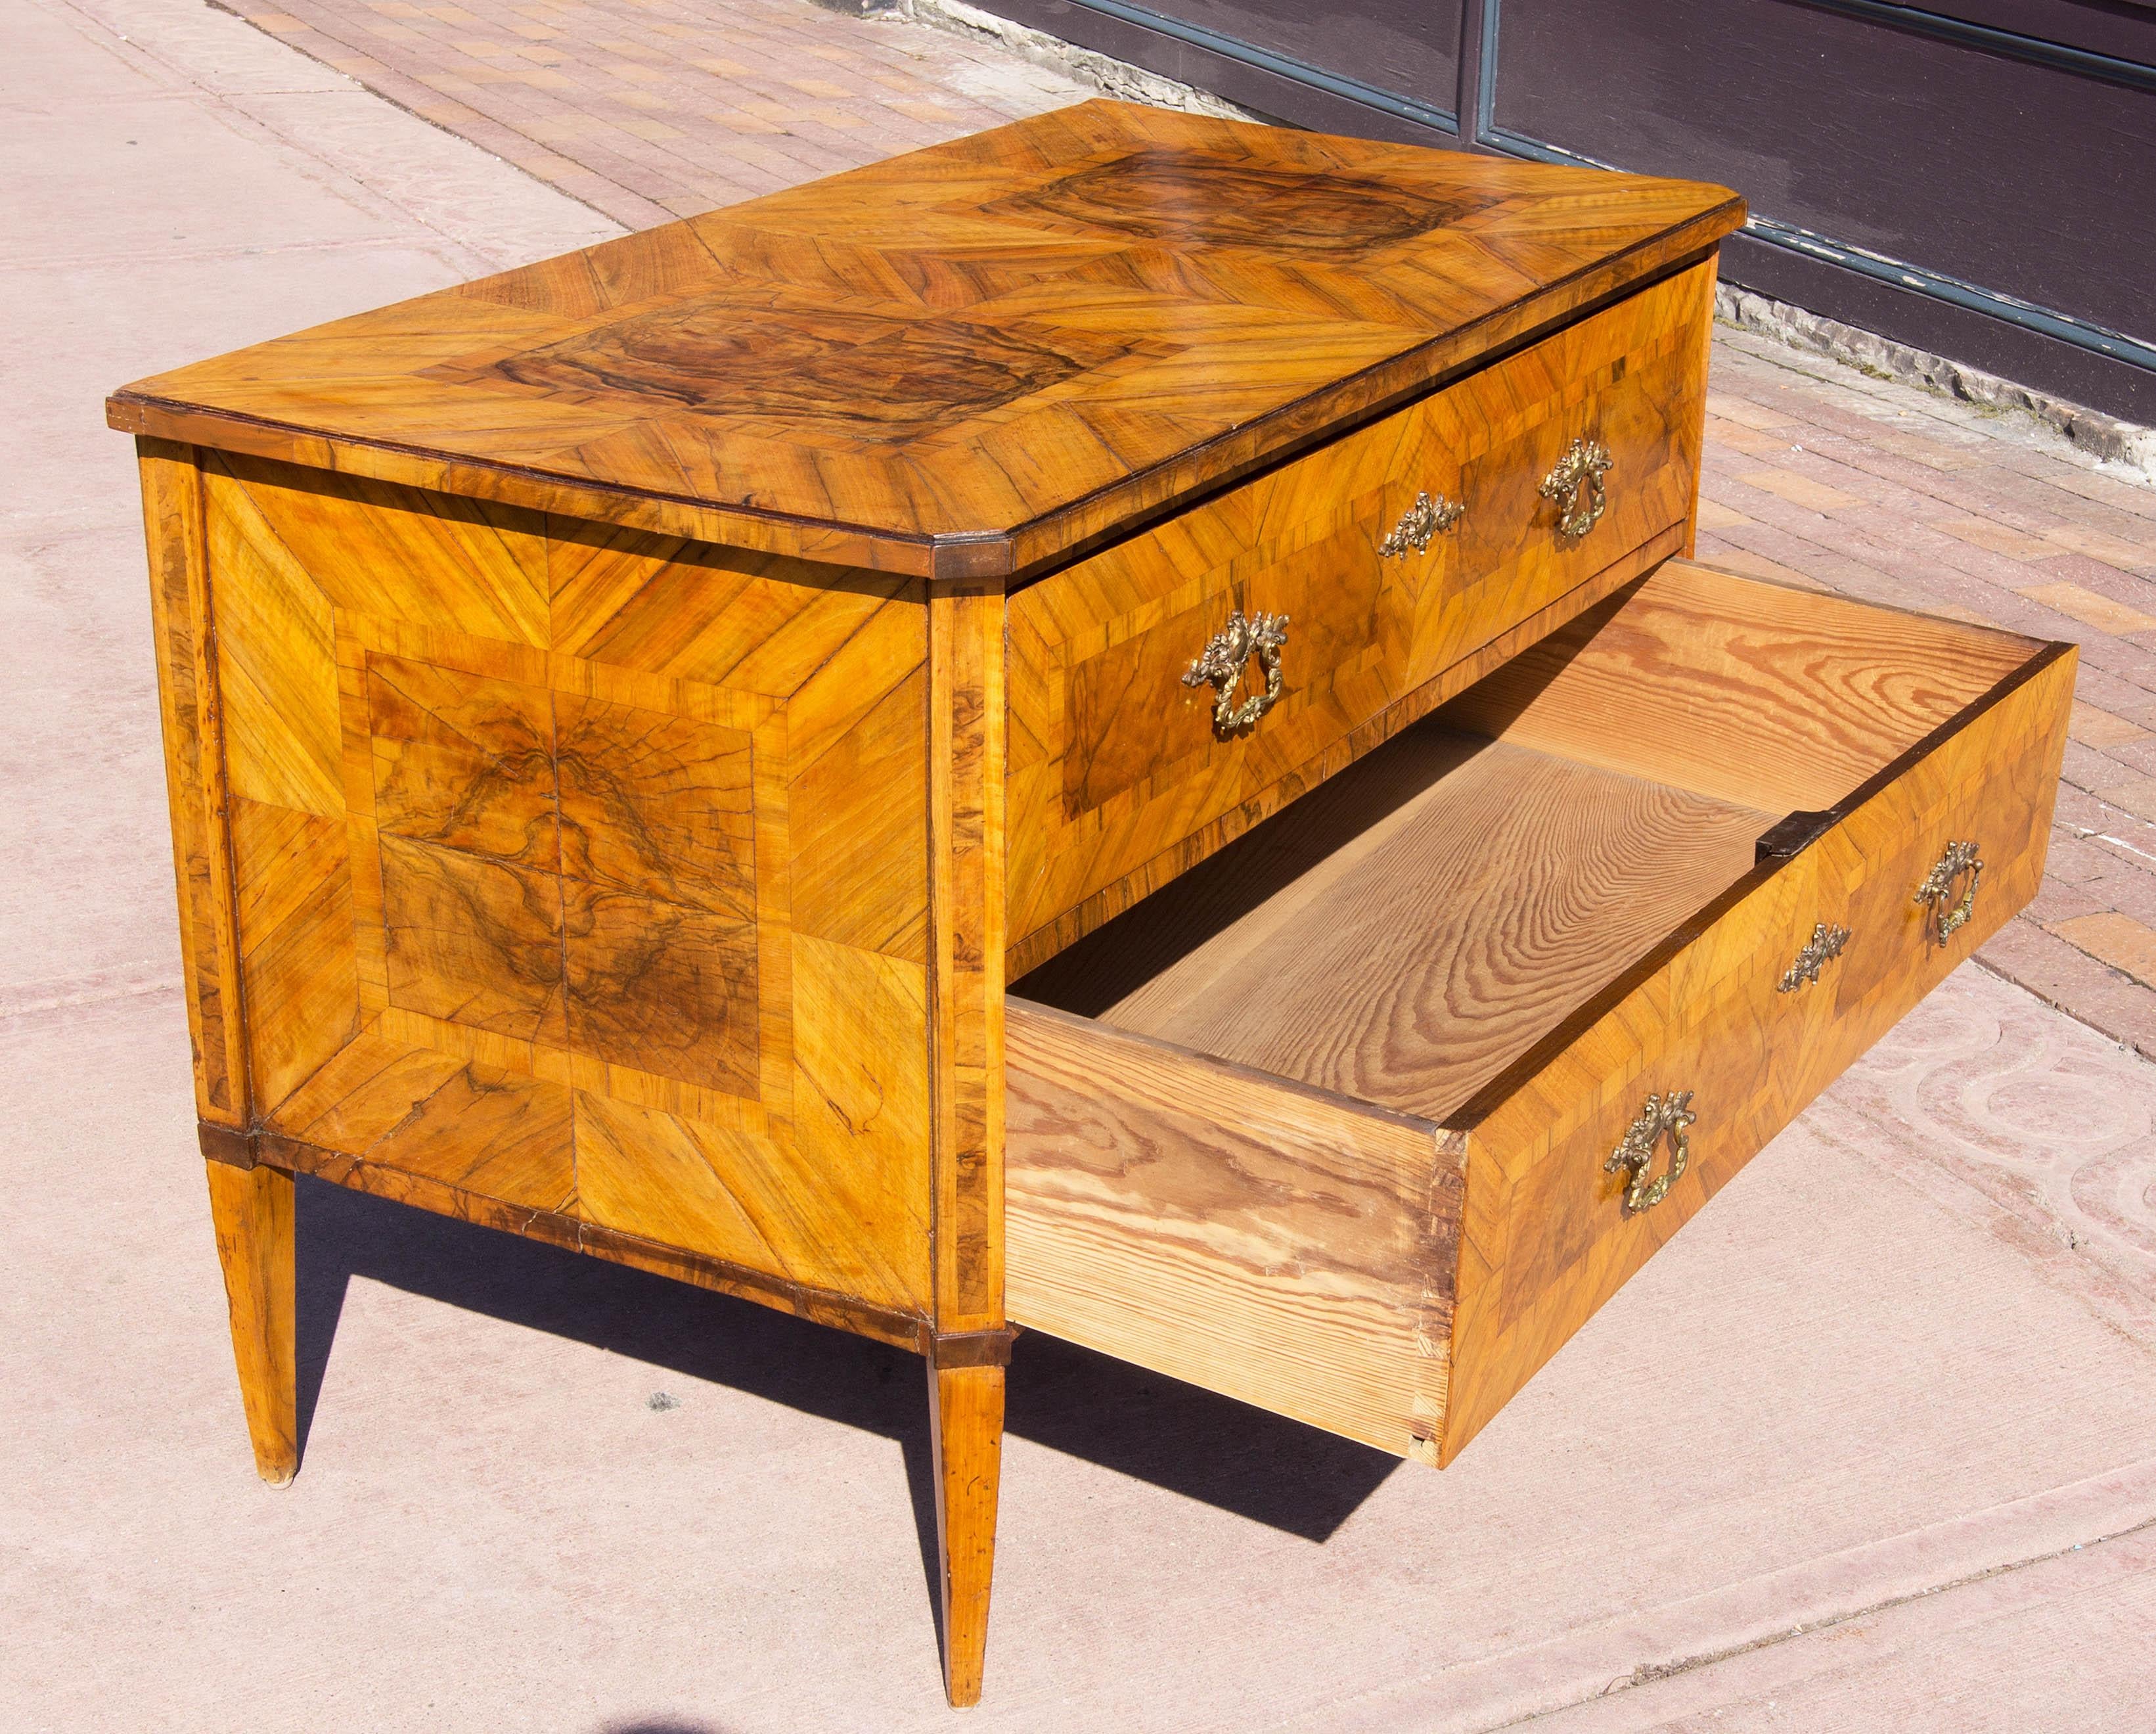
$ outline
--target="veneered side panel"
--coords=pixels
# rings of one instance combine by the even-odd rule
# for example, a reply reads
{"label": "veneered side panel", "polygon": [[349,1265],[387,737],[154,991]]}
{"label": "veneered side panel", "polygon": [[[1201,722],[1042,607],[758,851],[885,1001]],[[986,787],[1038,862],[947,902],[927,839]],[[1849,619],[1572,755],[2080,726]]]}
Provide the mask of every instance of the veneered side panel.
{"label": "veneered side panel", "polygon": [[213,671],[245,701],[231,728],[244,784],[229,800],[233,932],[259,1128],[313,1157],[334,1178],[404,1174],[410,1196],[510,1222],[564,1220],[765,1279],[756,1294],[810,1294],[870,1318],[931,1312],[931,1016],[927,962],[927,614],[921,587],[249,460],[216,457],[205,476],[208,594],[223,612]]}

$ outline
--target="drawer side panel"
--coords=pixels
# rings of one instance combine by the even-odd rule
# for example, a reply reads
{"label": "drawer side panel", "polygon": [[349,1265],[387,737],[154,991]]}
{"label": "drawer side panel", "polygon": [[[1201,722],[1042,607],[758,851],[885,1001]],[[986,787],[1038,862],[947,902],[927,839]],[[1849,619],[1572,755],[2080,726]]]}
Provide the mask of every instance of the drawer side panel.
{"label": "drawer side panel", "polygon": [[[1895,766],[1892,776],[1798,856],[1763,867],[1730,893],[1698,935],[1564,1045],[1472,1127],[1443,1459],[1448,1462],[1584,1322],[1756,1153],[1877,1039],[2035,894],[2042,873],[2076,666],[2071,652],[2043,654]],[[1691,1091],[1688,1167],[1660,1202],[1636,1214],[1624,1208],[1624,1176],[1604,1168],[1650,1093]],[[1986,865],[1972,918],[1941,944],[1914,894],[1951,840],[1977,841]],[[1848,927],[1851,937],[1814,984],[1784,991],[1779,983],[1820,923]],[[1668,1166],[1667,1141],[1656,1150],[1656,1173]]]}
{"label": "drawer side panel", "polygon": [[1460,1169],[1458,1145],[1424,1124],[1287,1084],[1017,1000],[1009,1006],[1008,1237],[1010,1320],[1392,1452],[1432,1461],[1445,1397]]}

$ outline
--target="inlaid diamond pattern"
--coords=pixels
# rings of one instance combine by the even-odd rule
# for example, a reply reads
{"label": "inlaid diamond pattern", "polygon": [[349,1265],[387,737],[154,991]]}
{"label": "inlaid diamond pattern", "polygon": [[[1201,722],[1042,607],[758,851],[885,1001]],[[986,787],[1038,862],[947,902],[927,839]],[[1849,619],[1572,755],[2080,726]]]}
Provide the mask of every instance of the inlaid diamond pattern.
{"label": "inlaid diamond pattern", "polygon": [[211,578],[228,599],[218,636],[246,1059],[257,1119],[299,1166],[466,1214],[507,1211],[525,1232],[619,1234],[888,1309],[918,1310],[927,1291],[927,1156],[923,613],[905,580],[866,575],[839,589],[784,561],[225,455],[208,460],[201,481]]}

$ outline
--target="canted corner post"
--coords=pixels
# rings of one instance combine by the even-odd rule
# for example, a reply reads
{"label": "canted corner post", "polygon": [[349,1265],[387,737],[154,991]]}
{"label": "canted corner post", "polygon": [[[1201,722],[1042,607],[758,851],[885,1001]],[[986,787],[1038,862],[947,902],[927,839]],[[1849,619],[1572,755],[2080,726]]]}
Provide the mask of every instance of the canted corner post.
{"label": "canted corner post", "polygon": [[1004,1209],[1005,614],[1001,581],[936,588],[929,593],[929,808],[932,1168],[932,1314],[922,1333],[930,1391],[947,1695],[952,1706],[973,1706],[981,1696],[993,1567],[1007,1366],[1012,1334],[1004,1315]]}
{"label": "canted corner post", "polygon": [[1696,339],[1698,345],[1695,378],[1698,383],[1695,412],[1681,433],[1691,441],[1688,472],[1690,492],[1683,528],[1685,537],[1676,555],[1688,561],[1696,558],[1703,471],[1702,459],[1704,445],[1707,389],[1716,323],[1716,300],[1719,262],[1718,245],[1704,262],[1706,303]]}
{"label": "canted corner post", "polygon": [[254,1161],[251,1140],[220,1126],[203,1124],[201,1132],[217,1249],[223,1271],[236,1370],[258,1473],[265,1482],[280,1487],[292,1481],[298,1464],[295,1186],[290,1172]]}
{"label": "canted corner post", "polygon": [[280,1486],[293,1479],[298,1458],[293,1189],[290,1174],[257,1164],[240,1011],[240,982],[226,780],[199,455],[193,448],[145,437],[137,441],[186,995],[199,1131],[242,1397],[258,1469],[264,1480]]}

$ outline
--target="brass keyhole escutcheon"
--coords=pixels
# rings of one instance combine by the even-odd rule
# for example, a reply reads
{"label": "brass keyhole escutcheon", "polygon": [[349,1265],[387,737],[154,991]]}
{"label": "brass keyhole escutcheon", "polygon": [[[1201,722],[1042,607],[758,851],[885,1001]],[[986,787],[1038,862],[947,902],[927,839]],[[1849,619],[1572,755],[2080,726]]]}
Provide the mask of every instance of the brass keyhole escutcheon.
{"label": "brass keyhole escutcheon", "polygon": [[[1952,841],[1916,893],[1914,901],[1928,906],[1929,924],[1938,944],[1943,945],[1949,937],[1971,918],[1984,863],[1980,859],[1975,841]],[[1963,887],[1958,902],[1953,893],[1958,883]]]}
{"label": "brass keyhole escutcheon", "polygon": [[[1239,609],[1209,641],[1181,680],[1189,688],[1210,683],[1215,692],[1213,723],[1216,733],[1224,738],[1252,726],[1280,697],[1283,685],[1281,652],[1286,641],[1289,617],[1260,613],[1247,618]],[[1236,702],[1247,666],[1255,656],[1265,681],[1263,689]]]}
{"label": "brass keyhole escutcheon", "polygon": [[[1644,1212],[1662,1201],[1672,1184],[1687,1170],[1689,1155],[1687,1129],[1697,1119],[1690,1108],[1692,1091],[1650,1094],[1621,1142],[1603,1165],[1604,1172],[1630,1174],[1624,1196],[1624,1208],[1630,1213]],[[1666,1135],[1671,1146],[1668,1169],[1650,1182],[1647,1176],[1654,1164],[1657,1148]]]}
{"label": "brass keyhole escutcheon", "polygon": [[1561,538],[1575,538],[1584,536],[1604,515],[1607,503],[1604,478],[1613,465],[1610,455],[1600,440],[1576,436],[1563,455],[1540,484],[1539,493],[1557,504],[1560,515],[1558,528]]}
{"label": "brass keyhole escutcheon", "polygon": [[1850,929],[1842,925],[1817,923],[1810,939],[1778,982],[1778,991],[1789,994],[1818,981],[1822,968],[1841,953],[1851,936]]}
{"label": "brass keyhole escutcheon", "polygon": [[1437,534],[1452,528],[1465,514],[1465,506],[1440,494],[1434,497],[1426,492],[1420,492],[1378,548],[1381,557],[1402,557],[1409,553],[1423,553]]}

